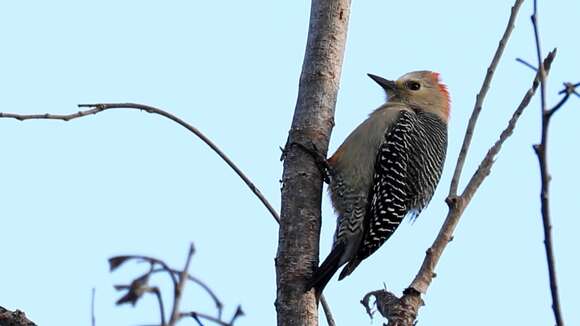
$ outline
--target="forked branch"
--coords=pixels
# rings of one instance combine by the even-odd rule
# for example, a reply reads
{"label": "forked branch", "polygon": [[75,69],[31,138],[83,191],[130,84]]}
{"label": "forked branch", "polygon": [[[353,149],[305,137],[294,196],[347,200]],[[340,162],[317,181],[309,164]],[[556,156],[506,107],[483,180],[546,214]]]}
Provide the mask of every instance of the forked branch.
{"label": "forked branch", "polygon": [[[212,290],[206,285],[198,279],[189,274],[189,267],[195,251],[192,243],[189,248],[184,269],[178,271],[171,268],[162,260],[147,256],[137,255],[126,255],[113,257],[109,259],[110,268],[111,272],[130,261],[137,262],[145,262],[149,264],[149,270],[136,278],[126,285],[116,285],[115,288],[120,291],[125,291],[124,295],[117,301],[117,305],[129,303],[135,306],[141,298],[148,293],[155,295],[159,305],[160,321],[160,326],[176,326],[179,320],[185,317],[190,317],[201,324],[200,319],[204,319],[215,323],[221,325],[233,326],[235,321],[238,317],[243,315],[240,305],[229,322],[222,318],[223,306]],[[190,281],[199,285],[211,296],[216,303],[217,309],[216,316],[212,316],[208,314],[192,311],[182,312],[180,306],[187,281]],[[169,321],[166,323],[163,297],[160,290],[157,286],[150,285],[150,279],[152,275],[157,273],[165,273],[173,282],[173,302]]]}

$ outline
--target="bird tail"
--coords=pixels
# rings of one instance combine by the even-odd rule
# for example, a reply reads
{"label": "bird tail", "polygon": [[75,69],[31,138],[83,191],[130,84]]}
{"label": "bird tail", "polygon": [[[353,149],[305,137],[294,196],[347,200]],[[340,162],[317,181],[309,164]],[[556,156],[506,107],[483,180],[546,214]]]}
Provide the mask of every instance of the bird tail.
{"label": "bird tail", "polygon": [[336,245],[320,266],[314,273],[311,279],[307,284],[307,291],[314,287],[317,301],[318,301],[323,290],[327,284],[336,272],[340,266],[340,260],[343,255],[345,249],[345,245],[341,242]]}
{"label": "bird tail", "polygon": [[347,265],[343,268],[339,276],[339,280],[341,280],[352,273],[360,263],[362,261],[357,257],[356,256],[351,260],[349,261]]}

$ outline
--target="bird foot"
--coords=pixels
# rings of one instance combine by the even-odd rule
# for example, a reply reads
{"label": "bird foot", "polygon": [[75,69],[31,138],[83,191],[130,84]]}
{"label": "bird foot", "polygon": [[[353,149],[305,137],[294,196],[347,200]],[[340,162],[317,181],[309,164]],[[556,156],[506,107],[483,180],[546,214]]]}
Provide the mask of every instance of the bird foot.
{"label": "bird foot", "polygon": [[292,142],[291,145],[295,145],[299,147],[307,153],[311,155],[313,158],[322,175],[323,179],[325,183],[329,184],[334,171],[332,167],[329,165],[328,161],[324,155],[319,151],[317,147],[314,143],[310,141],[308,145],[298,142]]}

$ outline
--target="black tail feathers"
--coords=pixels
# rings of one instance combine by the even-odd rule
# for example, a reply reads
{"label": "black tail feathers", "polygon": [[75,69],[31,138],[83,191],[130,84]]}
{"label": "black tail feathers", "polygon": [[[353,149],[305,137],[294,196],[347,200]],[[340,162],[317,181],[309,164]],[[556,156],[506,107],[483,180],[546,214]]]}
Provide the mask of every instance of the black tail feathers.
{"label": "black tail feathers", "polygon": [[314,273],[312,277],[308,283],[306,289],[307,291],[314,287],[315,290],[316,298],[318,302],[323,290],[327,284],[339,268],[340,260],[344,252],[344,244],[340,243],[334,247],[330,253],[320,266]]}
{"label": "black tail feathers", "polygon": [[341,280],[352,273],[360,263],[362,261],[356,257],[355,258],[348,262],[348,263],[342,270],[339,276],[339,280]]}

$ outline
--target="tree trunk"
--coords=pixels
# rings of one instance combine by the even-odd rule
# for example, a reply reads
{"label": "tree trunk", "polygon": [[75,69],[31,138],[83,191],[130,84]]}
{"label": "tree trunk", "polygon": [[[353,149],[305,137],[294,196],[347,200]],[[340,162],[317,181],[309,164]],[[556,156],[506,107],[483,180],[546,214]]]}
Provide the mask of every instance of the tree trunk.
{"label": "tree trunk", "polygon": [[313,145],[322,155],[326,155],[331,132],[334,122],[334,113],[344,52],[350,7],[350,0],[312,0],[308,38],[299,86],[299,91],[293,120],[285,150],[281,211],[281,220],[279,232],[279,243],[276,261],[277,283],[277,292],[276,307],[279,325],[318,325],[317,305],[313,291],[305,292],[305,283],[311,276],[314,269],[318,264],[318,248],[320,228],[322,188],[322,176],[312,157],[301,148],[292,144],[299,143],[309,146]]}

